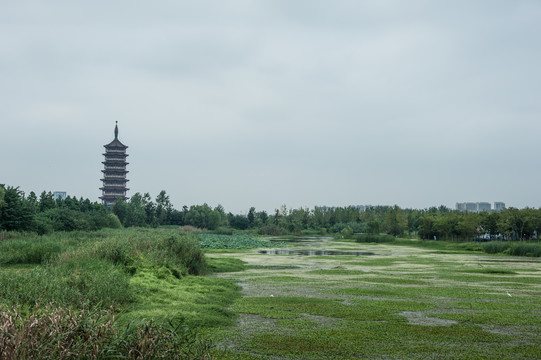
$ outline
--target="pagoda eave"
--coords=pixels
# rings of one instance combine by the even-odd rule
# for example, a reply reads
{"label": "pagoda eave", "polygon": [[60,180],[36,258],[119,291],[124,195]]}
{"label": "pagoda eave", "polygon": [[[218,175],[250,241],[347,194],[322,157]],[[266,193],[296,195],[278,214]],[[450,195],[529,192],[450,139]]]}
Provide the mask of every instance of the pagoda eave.
{"label": "pagoda eave", "polygon": [[111,177],[106,178],[108,179],[103,178],[99,180],[102,181],[113,181],[126,182],[130,181],[129,179],[121,178]]}
{"label": "pagoda eave", "polygon": [[104,170],[100,170],[104,173],[121,173],[126,174],[130,171],[125,170],[111,169],[108,169]]}

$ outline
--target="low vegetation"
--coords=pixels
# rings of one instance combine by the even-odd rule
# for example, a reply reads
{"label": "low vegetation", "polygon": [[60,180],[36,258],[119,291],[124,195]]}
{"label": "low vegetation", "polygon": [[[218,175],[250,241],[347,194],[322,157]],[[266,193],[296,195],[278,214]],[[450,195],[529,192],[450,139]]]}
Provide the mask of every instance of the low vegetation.
{"label": "low vegetation", "polygon": [[242,284],[244,296],[235,301],[233,308],[241,318],[234,327],[219,329],[213,333],[217,346],[214,351],[221,359],[310,359],[401,358],[415,359],[438,358],[446,359],[463,358],[539,358],[539,335],[541,328],[537,319],[541,313],[540,295],[541,269],[538,263],[525,258],[493,256],[452,248],[460,243],[449,243],[449,251],[438,241],[438,249],[424,248],[412,241],[399,243],[361,243],[314,239],[297,247],[341,251],[354,249],[374,256],[290,256],[240,252],[212,253],[213,258],[244,260],[249,271],[235,271],[218,275]]}
{"label": "low vegetation", "polygon": [[112,310],[91,311],[77,311],[51,305],[36,308],[30,315],[21,314],[15,309],[1,310],[0,315],[0,358],[7,360],[32,359],[149,359],[157,358],[178,359],[213,359],[210,353],[211,347],[208,341],[200,338],[196,333],[174,318],[169,322],[148,321],[141,323],[134,322],[125,327],[116,327],[114,314]]}
{"label": "low vegetation", "polygon": [[[238,286],[227,280],[200,276],[207,273],[207,263],[196,234],[181,234],[175,230],[134,229],[130,230],[104,230],[96,232],[59,232],[43,236],[13,233],[0,242],[0,311],[2,320],[0,346],[2,359],[50,358],[75,359],[81,356],[91,359],[128,358],[138,359],[149,358],[210,358],[210,343],[198,334],[203,329],[230,325],[236,315],[226,307],[239,295]],[[212,262],[212,271],[221,271],[229,264]]]}

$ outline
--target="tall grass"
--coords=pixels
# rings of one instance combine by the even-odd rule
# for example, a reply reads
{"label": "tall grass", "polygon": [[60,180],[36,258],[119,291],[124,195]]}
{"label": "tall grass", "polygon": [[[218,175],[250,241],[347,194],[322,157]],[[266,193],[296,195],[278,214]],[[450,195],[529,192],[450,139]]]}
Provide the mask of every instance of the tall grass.
{"label": "tall grass", "polygon": [[[58,358],[63,359],[155,359],[210,359],[208,342],[195,335],[192,329],[226,325],[231,322],[234,314],[227,308],[239,294],[239,288],[228,280],[195,276],[206,273],[206,261],[196,233],[180,232],[176,229],[126,229],[92,232],[59,232],[42,236],[34,234],[4,234],[0,244],[0,359]],[[171,319],[173,313],[181,313],[184,320]],[[112,319],[113,315],[118,316],[119,321]]]}
{"label": "tall grass", "polygon": [[31,237],[33,238],[13,239],[0,242],[0,265],[27,264],[41,264],[51,259],[56,255],[65,250],[64,246],[58,242],[44,239],[37,237]]}
{"label": "tall grass", "polygon": [[115,306],[120,308],[133,301],[134,297],[130,288],[130,277],[141,267],[165,268],[178,278],[187,275],[199,275],[204,273],[206,269],[205,258],[195,234],[179,235],[176,231],[138,230],[59,233],[41,237],[16,237],[0,242],[0,265],[25,264],[38,265],[32,268],[6,268],[0,272],[0,303],[9,304],[24,304],[31,307],[35,304],[53,303],[83,309],[99,304],[103,307]]}
{"label": "tall grass", "polygon": [[115,237],[103,242],[96,243],[90,251],[90,256],[108,260],[114,263],[128,267],[132,270],[136,263],[144,259],[160,266],[164,266],[168,268],[178,277],[185,275],[200,275],[205,273],[206,269],[204,254],[197,239],[197,235],[191,233],[187,233],[180,235],[173,232],[158,233],[155,231],[145,229],[137,232],[132,232],[130,236]]}
{"label": "tall grass", "polygon": [[535,243],[513,242],[507,242],[496,241],[483,244],[483,250],[487,253],[492,254],[496,254],[501,253],[516,256],[541,257],[541,244]]}
{"label": "tall grass", "polygon": [[107,308],[111,306],[120,307],[129,303],[134,299],[129,289],[129,276],[122,268],[104,260],[84,258],[79,258],[43,266],[39,266],[32,269],[23,271],[15,269],[0,271],[0,298],[2,303],[13,305],[25,305],[31,307],[37,304],[41,305],[51,303],[83,309],[97,306]]}
{"label": "tall grass", "polygon": [[113,310],[89,311],[76,311],[66,308],[47,305],[38,309],[29,316],[25,316],[15,309],[0,310],[0,358],[5,360],[28,359],[183,359],[211,359],[209,342],[201,339],[197,333],[184,326],[182,322],[175,319],[166,322],[146,321],[131,324],[126,327],[115,326],[115,319]]}
{"label": "tall grass", "polygon": [[391,235],[383,234],[376,235],[368,234],[363,234],[355,236],[355,241],[361,243],[378,243],[391,242],[395,241],[395,237]]}

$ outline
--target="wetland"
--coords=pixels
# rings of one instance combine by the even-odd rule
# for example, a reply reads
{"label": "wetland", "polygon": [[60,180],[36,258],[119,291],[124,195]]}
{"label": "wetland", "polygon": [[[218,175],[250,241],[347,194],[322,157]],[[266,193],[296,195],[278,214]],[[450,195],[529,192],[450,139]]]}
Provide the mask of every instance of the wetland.
{"label": "wetland", "polygon": [[221,273],[214,276],[232,281],[242,287],[241,295],[230,308],[239,316],[235,325],[212,332],[221,359],[347,359],[370,358],[380,359],[473,358],[515,358],[532,359],[541,357],[541,325],[538,320],[541,315],[541,265],[538,259],[495,256],[420,248],[412,241],[412,246],[387,244],[362,244],[323,238],[311,238],[298,242],[290,241],[287,248],[257,249],[235,253],[208,253],[211,259],[234,259],[245,264],[245,270]]}

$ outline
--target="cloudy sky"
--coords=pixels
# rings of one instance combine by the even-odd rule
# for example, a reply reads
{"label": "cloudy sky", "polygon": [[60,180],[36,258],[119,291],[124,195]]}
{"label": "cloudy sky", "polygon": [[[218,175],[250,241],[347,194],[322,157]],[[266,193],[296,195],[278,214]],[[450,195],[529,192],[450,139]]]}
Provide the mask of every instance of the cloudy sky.
{"label": "cloudy sky", "polygon": [[421,208],[442,204],[451,207],[461,201],[503,201],[510,207],[541,207],[541,148],[541,1],[535,0],[422,1],[380,0],[301,0],[99,1],[0,1],[0,183],[35,192],[59,190],[98,201],[104,145],[112,140],[116,120],[120,128],[119,139],[129,147],[129,194],[149,192],[153,196],[165,189],[176,208],[194,204],[223,205],[228,212],[245,213],[251,206],[270,212],[284,204],[291,207],[322,205],[385,204]]}

